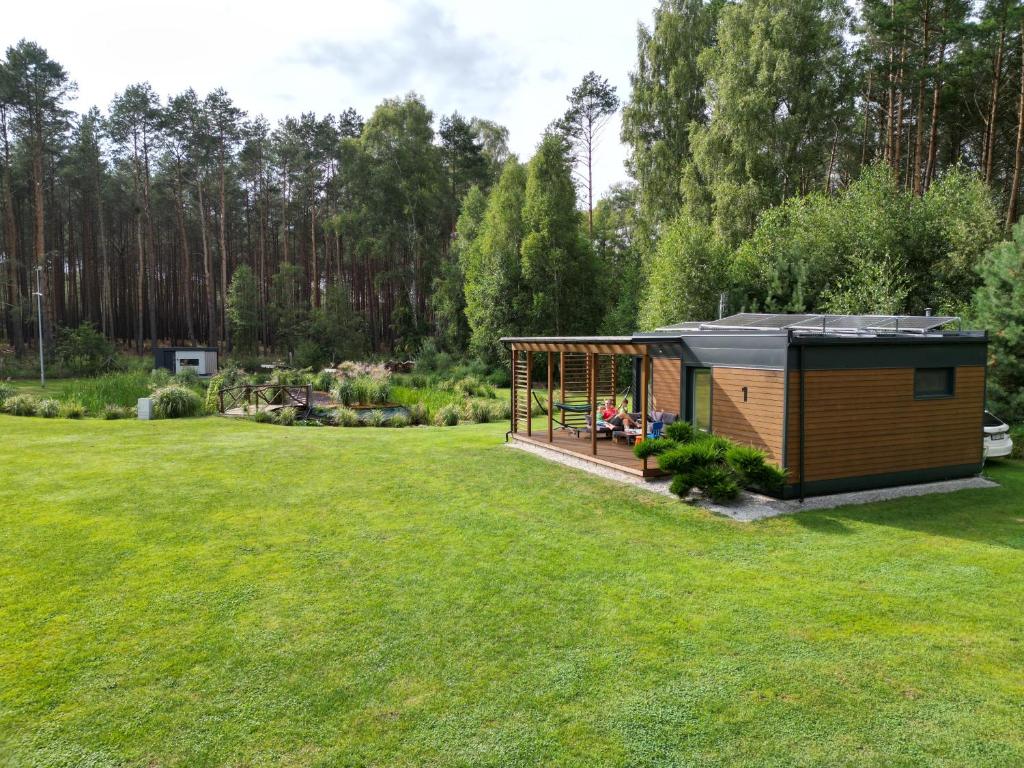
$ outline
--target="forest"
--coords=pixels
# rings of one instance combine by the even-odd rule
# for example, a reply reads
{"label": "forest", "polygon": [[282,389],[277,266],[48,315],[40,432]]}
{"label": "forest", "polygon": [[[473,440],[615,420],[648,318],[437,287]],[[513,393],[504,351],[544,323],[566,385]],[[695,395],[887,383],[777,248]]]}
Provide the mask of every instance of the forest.
{"label": "forest", "polygon": [[[619,94],[596,72],[584,75],[527,159],[510,154],[508,130],[483,116],[435,115],[416,93],[384,99],[368,117],[340,104],[336,114],[287,116],[274,124],[248,113],[223,90],[159,95],[146,83],[130,84],[107,105],[73,113],[74,80],[40,44],[23,39],[0,62],[0,279],[4,337],[13,353],[28,351],[36,332],[34,292],[44,296],[43,339],[85,323],[136,351],[161,342],[215,343],[236,356],[273,351],[307,365],[363,355],[414,355],[428,339],[435,348],[497,364],[505,354],[497,339],[506,334],[618,333],[717,314],[722,293],[730,311],[939,312],[960,315],[993,330],[1021,320],[1000,304],[1007,291],[1021,291],[1021,255],[1010,234],[1019,217],[1024,125],[1024,10],[1013,0],[869,0],[855,5],[833,0],[660,0],[649,23],[639,24],[629,93]],[[599,135],[620,108],[629,179],[596,199],[590,171]],[[1019,338],[1002,353],[1004,359],[1020,358]]]}

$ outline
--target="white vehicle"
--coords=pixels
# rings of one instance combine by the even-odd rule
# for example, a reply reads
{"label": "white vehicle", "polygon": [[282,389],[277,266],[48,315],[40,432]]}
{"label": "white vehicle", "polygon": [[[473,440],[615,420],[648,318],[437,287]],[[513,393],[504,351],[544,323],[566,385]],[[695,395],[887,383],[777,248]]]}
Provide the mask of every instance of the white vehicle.
{"label": "white vehicle", "polygon": [[989,412],[985,410],[983,426],[984,438],[983,442],[985,458],[1005,457],[1011,454],[1013,447],[1013,443],[1009,431],[1009,426],[1004,422]]}

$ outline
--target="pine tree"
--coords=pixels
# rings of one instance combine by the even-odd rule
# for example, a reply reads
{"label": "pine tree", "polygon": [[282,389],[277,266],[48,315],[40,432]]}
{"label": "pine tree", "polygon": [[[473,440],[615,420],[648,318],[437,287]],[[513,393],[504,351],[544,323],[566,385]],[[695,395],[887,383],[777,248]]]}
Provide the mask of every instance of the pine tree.
{"label": "pine tree", "polygon": [[974,295],[975,324],[989,332],[989,356],[988,397],[990,407],[1003,418],[1015,423],[1024,423],[1024,221],[1017,223],[1013,229],[1011,240],[1000,243],[991,249],[978,266],[982,284]]}
{"label": "pine tree", "polygon": [[248,265],[242,263],[234,270],[227,297],[227,316],[230,327],[234,348],[245,355],[255,353],[260,328],[259,297],[254,273]]}

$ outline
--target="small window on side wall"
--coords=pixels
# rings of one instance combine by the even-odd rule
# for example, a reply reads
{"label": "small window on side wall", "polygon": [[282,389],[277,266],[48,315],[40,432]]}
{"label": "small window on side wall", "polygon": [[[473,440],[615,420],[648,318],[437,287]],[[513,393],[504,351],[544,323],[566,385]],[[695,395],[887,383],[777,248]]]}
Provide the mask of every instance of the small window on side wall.
{"label": "small window on side wall", "polygon": [[914,383],[914,399],[932,399],[953,397],[955,393],[955,369],[951,367],[943,367],[939,368],[915,368]]}

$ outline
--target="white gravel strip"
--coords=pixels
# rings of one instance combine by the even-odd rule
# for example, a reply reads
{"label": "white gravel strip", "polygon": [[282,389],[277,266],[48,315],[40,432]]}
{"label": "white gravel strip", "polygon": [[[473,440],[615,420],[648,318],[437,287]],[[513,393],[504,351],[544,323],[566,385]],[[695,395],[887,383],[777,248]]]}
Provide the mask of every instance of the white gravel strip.
{"label": "white gravel strip", "polygon": [[[738,499],[729,505],[715,504],[698,495],[688,497],[685,502],[740,522],[749,522],[777,516],[796,513],[805,510],[824,509],[883,501],[899,498],[951,492],[968,489],[998,487],[997,483],[980,476],[968,478],[810,497],[802,503],[798,500],[781,500],[744,490]],[[505,445],[588,473],[675,498],[669,490],[670,480],[666,478],[647,479],[542,447],[513,440]]]}

